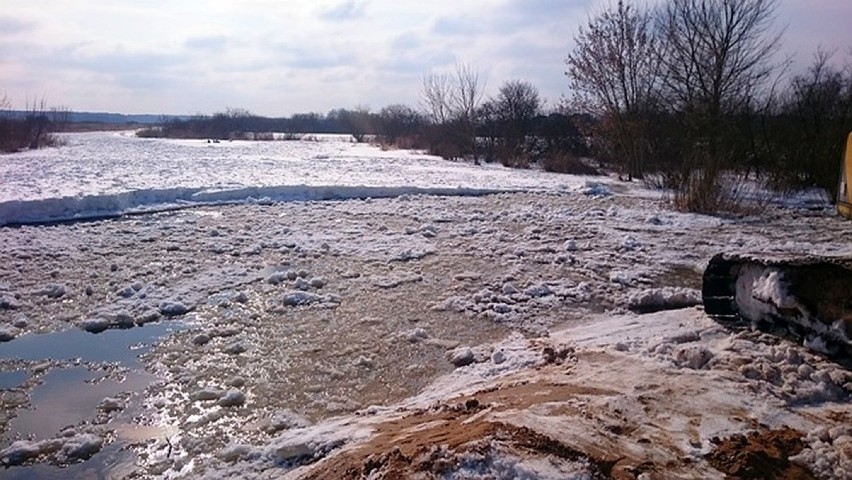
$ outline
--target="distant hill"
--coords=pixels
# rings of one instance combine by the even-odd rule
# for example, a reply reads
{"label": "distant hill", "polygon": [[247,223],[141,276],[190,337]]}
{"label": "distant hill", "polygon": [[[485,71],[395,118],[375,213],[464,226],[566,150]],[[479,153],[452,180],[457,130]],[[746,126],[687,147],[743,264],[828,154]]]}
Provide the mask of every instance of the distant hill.
{"label": "distant hill", "polygon": [[[103,112],[77,112],[73,111],[67,113],[67,120],[73,123],[95,123],[115,125],[134,124],[142,124],[149,125],[161,123],[166,120],[179,119],[187,119],[191,116],[160,115],[152,114],[126,114]],[[19,118],[24,118],[33,112],[16,110],[0,111],[0,116]],[[45,112],[48,116],[52,115],[52,112]]]}
{"label": "distant hill", "polygon": [[76,123],[94,123],[117,124],[126,124],[130,123],[139,124],[157,124],[162,122],[166,119],[181,118],[179,119],[188,118],[183,116],[169,116],[149,114],[127,114],[96,112],[70,112],[70,121]]}

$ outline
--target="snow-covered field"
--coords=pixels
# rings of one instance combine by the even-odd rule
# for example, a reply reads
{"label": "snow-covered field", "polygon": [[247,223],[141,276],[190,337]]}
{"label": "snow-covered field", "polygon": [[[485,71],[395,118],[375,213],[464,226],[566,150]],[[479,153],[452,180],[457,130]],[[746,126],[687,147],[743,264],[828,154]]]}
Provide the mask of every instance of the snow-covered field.
{"label": "snow-covered field", "polygon": [[[852,255],[848,225],[826,210],[773,207],[753,217],[725,219],[672,212],[659,193],[608,178],[585,178],[447,162],[413,152],[387,151],[326,137],[322,142],[207,142],[137,139],[125,133],[69,135],[67,147],[0,157],[0,224],[12,225],[143,212],[110,220],[0,227],[0,339],[0,386],[3,463],[23,465],[0,472],[0,478],[65,477],[310,478],[722,478],[727,474],[754,477],[754,459],[771,450],[794,460],[773,462],[787,476],[805,468],[820,478],[847,478],[852,468],[852,376],[848,370],[793,344],[758,333],[726,331],[704,315],[700,307],[700,274],[709,257],[720,251]],[[153,337],[129,341],[143,359],[10,357],[13,345],[69,328],[102,333],[87,338],[111,343],[126,332],[158,332]],[[53,377],[89,371],[88,383],[66,384],[97,394],[56,427],[32,426],[26,408],[64,415],[41,393]],[[678,308],[642,316],[632,312]]]}

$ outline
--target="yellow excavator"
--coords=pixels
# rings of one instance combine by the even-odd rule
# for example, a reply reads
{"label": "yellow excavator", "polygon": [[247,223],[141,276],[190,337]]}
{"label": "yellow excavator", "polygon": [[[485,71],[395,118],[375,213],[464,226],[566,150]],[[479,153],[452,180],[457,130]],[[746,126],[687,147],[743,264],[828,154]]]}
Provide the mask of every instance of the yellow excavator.
{"label": "yellow excavator", "polygon": [[837,203],[837,208],[840,215],[848,219],[852,219],[852,191],[850,191],[850,185],[852,185],[852,133],[850,133],[848,138],[844,158],[841,167],[841,176],[838,190]]}
{"label": "yellow excavator", "polygon": [[[852,359],[852,257],[827,257],[811,256],[796,258],[722,253],[713,257],[704,272],[702,292],[705,312],[722,324],[733,325],[749,324],[795,338],[815,350]],[[837,201],[837,211],[841,217],[852,220],[852,134],[850,132],[842,162]]]}

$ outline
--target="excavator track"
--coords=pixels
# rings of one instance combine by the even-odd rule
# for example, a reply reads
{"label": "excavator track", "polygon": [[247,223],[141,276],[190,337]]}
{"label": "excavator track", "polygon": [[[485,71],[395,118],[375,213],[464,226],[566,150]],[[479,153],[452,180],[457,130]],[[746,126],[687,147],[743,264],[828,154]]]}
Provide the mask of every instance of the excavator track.
{"label": "excavator track", "polygon": [[852,271],[852,258],[807,256],[795,258],[721,253],[713,257],[704,272],[702,292],[705,312],[719,322],[730,327],[753,325],[765,330],[778,331],[801,340],[818,350],[845,351],[847,355],[852,355]]}

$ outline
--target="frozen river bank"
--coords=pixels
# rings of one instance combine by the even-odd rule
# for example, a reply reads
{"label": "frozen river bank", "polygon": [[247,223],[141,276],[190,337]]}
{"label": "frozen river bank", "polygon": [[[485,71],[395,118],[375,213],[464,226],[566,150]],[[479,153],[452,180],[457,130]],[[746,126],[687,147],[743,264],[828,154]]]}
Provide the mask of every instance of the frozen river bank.
{"label": "frozen river bank", "polygon": [[[788,424],[807,432],[825,428],[825,435],[806,438],[801,463],[811,468],[824,459],[824,479],[848,465],[850,452],[825,445],[845,445],[850,433],[841,428],[849,414],[849,372],[799,349],[756,335],[735,334],[717,327],[696,307],[648,316],[630,314],[637,306],[680,307],[696,304],[703,262],[720,250],[850,254],[848,245],[831,241],[849,228],[831,215],[775,208],[760,216],[729,220],[672,212],[655,193],[632,188],[626,196],[617,183],[604,180],[591,189],[584,179],[521,171],[518,178],[541,178],[540,185],[522,184],[533,180],[482,181],[464,188],[532,191],[471,196],[412,195],[401,190],[394,198],[327,201],[267,201],[236,205],[214,205],[103,221],[0,228],[0,317],[12,345],[41,331],[130,327],[141,332],[168,319],[185,326],[149,348],[141,360],[146,373],[156,376],[144,388],[134,384],[98,400],[87,415],[35,439],[14,431],[11,419],[33,399],[33,391],[52,372],[79,366],[119,382],[134,369],[97,360],[7,360],[3,371],[26,371],[27,379],[4,391],[5,433],[4,454],[24,456],[24,462],[74,462],[78,453],[112,472],[196,477],[313,475],[341,479],[370,465],[390,476],[400,459],[432,458],[422,468],[469,468],[470,475],[528,473],[533,478],[582,478],[612,460],[591,447],[604,441],[628,460],[620,467],[658,472],[673,468],[685,477],[712,478],[715,469],[703,456],[714,450],[713,438]],[[410,435],[396,455],[382,437],[393,427]],[[443,174],[445,185],[461,184],[458,178]],[[437,437],[416,437],[431,427]],[[447,439],[429,453],[434,438]],[[689,405],[697,394],[707,401]]]}

